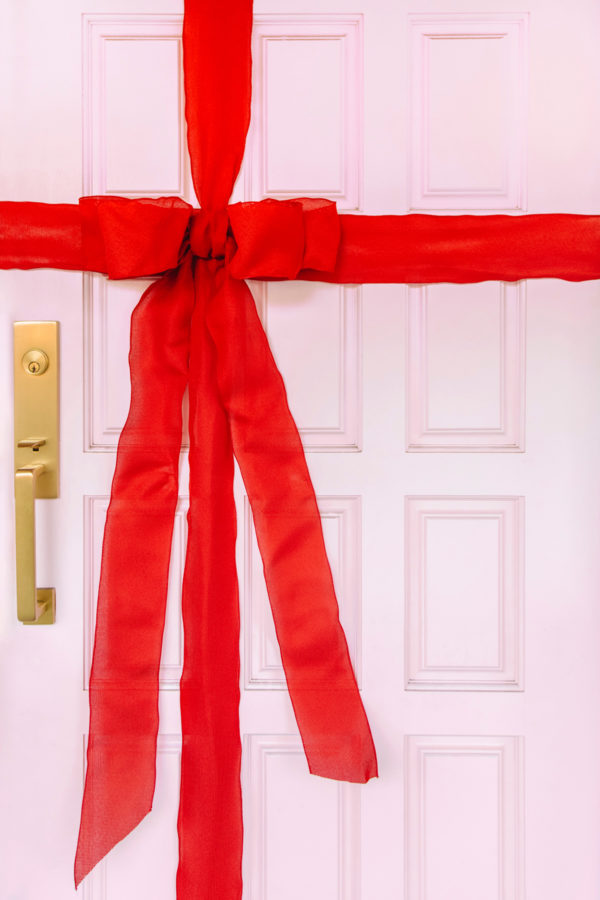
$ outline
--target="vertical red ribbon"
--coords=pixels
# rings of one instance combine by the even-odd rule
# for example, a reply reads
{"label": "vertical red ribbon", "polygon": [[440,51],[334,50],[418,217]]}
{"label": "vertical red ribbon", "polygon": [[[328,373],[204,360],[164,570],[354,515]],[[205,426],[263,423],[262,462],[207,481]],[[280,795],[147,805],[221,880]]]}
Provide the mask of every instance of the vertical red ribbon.
{"label": "vertical red ribbon", "polygon": [[190,503],[188,518],[188,545],[183,585],[184,667],[181,683],[182,749],[180,805],[178,823],[180,856],[177,877],[178,898],[217,898],[237,900],[241,897],[242,814],[240,780],[239,690],[239,606],[235,563],[236,513],[233,495],[233,459],[229,423],[218,393],[216,377],[216,353],[206,328],[206,306],[213,291],[216,263],[198,263],[195,268],[195,303],[191,327],[190,384]]}
{"label": "vertical red ribbon", "polygon": [[[190,340],[190,499],[188,542],[183,588],[184,669],[181,681],[182,745],[180,806],[178,824],[180,854],[177,881],[177,898],[241,899],[242,818],[240,776],[239,693],[239,611],[235,556],[236,518],[233,496],[233,459],[230,431],[215,377],[216,355],[206,327],[206,308],[223,261],[198,260],[195,265],[195,301]],[[250,115],[252,2],[248,0],[186,2],[183,33],[187,131],[193,182],[201,206],[209,215],[209,233],[205,242],[212,257],[224,256],[227,226],[226,206],[241,164]]]}

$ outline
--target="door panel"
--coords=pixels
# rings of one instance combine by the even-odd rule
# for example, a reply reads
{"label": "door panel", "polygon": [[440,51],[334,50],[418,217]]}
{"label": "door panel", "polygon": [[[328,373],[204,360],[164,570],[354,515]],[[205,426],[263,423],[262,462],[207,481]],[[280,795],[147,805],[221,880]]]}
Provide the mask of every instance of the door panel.
{"label": "door panel", "polygon": [[[600,486],[595,450],[600,442],[600,297],[598,284],[535,280],[513,284],[349,286],[251,283],[255,300],[286,382],[316,488],[344,626],[378,752],[381,777],[361,787],[309,776],[282,672],[246,497],[238,476],[242,681],[245,900],[565,900],[595,900],[600,894],[600,713],[596,699],[600,676],[597,542]],[[244,165],[232,199],[329,196],[345,214],[599,212],[600,186],[595,138],[600,132],[599,10],[594,0],[531,0],[516,11],[507,0],[483,0],[465,12],[447,0],[363,0],[358,8],[333,0],[327,6],[259,0],[255,8],[253,114]],[[128,408],[127,346],[131,311],[148,280],[109,281],[102,276],[48,270],[0,273],[0,419],[2,588],[6,601],[0,608],[0,865],[3,900],[63,900],[71,894],[88,719],[87,693],[102,531],[119,433]],[[193,197],[185,143],[181,71],[181,4],[172,0],[106,2],[92,12],[81,0],[33,1],[7,8],[0,55],[0,115],[10,126],[2,143],[1,198],[74,203],[81,193]],[[38,503],[38,582],[57,586],[57,624],[51,628],[24,628],[16,622],[12,490],[11,321],[54,318],[61,322],[61,495]],[[184,450],[161,673],[157,792],[152,814],[96,868],[81,890],[86,900],[175,900],[180,733],[178,686],[182,651],[179,609],[188,479]]]}

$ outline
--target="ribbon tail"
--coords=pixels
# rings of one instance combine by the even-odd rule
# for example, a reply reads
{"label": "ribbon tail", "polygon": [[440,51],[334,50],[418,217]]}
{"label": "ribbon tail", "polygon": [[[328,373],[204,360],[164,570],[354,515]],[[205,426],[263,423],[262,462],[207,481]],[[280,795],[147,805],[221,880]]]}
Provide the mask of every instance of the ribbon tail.
{"label": "ribbon tail", "polygon": [[176,272],[164,276],[146,290],[132,316],[130,362],[132,391],[130,411],[120,438],[104,537],[94,652],[90,683],[90,730],[87,755],[88,762],[75,869],[76,886],[117,842],[126,836],[151,809],[155,780],[156,741],[158,728],[158,677],[164,622],[173,523],[178,493],[178,468],[182,428],[182,399],[188,376],[189,326],[194,297],[189,260]]}
{"label": "ribbon tail", "polygon": [[291,700],[311,773],[336,779],[363,783],[377,775],[377,761],[371,733],[350,660],[324,544],[321,521],[301,442],[287,403],[283,382],[272,356],[249,289],[223,269],[219,292],[210,301],[207,314],[208,329],[217,349],[219,390],[229,419],[233,445],[252,508],[258,542],[264,566],[266,583]]}
{"label": "ribbon tail", "polygon": [[206,331],[205,312],[209,296],[214,290],[214,263],[195,266],[196,299],[191,329],[190,366],[190,507],[188,515],[188,540],[182,599],[185,645],[180,697],[183,739],[180,803],[178,824],[180,853],[177,877],[177,897],[199,900],[239,900],[242,893],[242,814],[240,776],[241,751],[239,717],[239,643],[240,623],[237,578],[235,562],[236,516],[233,492],[233,456],[228,420],[217,390],[215,349]]}

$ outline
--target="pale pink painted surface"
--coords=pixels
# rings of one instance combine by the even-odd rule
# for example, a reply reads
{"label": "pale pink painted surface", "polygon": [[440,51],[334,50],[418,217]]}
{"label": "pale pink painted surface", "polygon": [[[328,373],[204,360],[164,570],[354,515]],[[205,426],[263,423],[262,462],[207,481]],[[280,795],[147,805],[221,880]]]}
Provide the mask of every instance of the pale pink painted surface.
{"label": "pale pink painted surface", "polygon": [[[531,282],[519,285],[397,286],[252,285],[309,454],[344,622],[379,754],[381,778],[362,788],[309,777],[282,676],[262,575],[241,483],[235,485],[241,518],[238,556],[241,588],[246,900],[596,900],[600,893],[600,686],[599,519],[600,294],[596,283]],[[515,12],[508,0],[483,0],[467,15],[445,0],[387,3],[379,0],[315,7],[259,0],[256,6],[254,123],[235,200],[323,193],[349,213],[600,211],[597,158],[600,12],[594,0],[533,0]],[[6,602],[0,606],[0,863],[2,900],[64,900],[68,898],[81,795],[89,668],[102,530],[118,435],[128,404],[126,355],[129,313],[147,281],[108,282],[96,276],[44,271],[1,274],[0,456],[6,481],[0,504],[1,585]],[[0,57],[0,113],[5,129],[0,187],[2,198],[73,202],[83,192],[192,196],[182,125],[178,60],[181,6],[173,0],[122,1],[93,16],[80,0],[38,1],[6,10]],[[10,322],[29,318],[60,318],[63,349],[63,480],[60,500],[38,505],[39,580],[57,587],[60,619],[52,630],[24,629],[15,622],[12,528]],[[184,454],[162,665],[157,791],[153,813],[96,871],[83,889],[85,900],[174,900],[179,758],[178,678],[182,661],[178,603],[185,534],[187,472]]]}

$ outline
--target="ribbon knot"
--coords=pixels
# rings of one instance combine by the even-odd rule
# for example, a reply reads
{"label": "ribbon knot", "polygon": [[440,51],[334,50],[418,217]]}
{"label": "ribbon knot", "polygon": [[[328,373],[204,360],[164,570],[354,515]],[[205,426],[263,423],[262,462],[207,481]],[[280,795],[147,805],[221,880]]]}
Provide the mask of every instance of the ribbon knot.
{"label": "ribbon knot", "polygon": [[195,209],[190,216],[189,226],[189,242],[192,254],[197,257],[204,260],[224,259],[229,230],[229,223],[228,210],[224,209],[211,212],[200,209]]}

